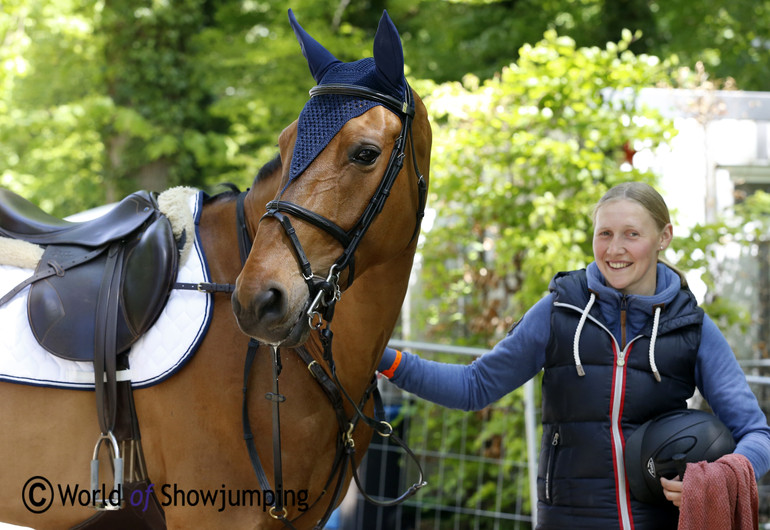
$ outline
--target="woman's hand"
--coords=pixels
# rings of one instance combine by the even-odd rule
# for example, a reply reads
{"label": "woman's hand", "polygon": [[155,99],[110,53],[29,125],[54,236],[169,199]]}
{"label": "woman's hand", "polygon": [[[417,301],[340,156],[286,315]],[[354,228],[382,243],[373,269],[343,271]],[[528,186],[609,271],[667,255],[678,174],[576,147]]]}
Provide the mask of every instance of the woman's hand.
{"label": "woman's hand", "polygon": [[675,478],[670,480],[663,477],[660,479],[663,489],[665,497],[675,505],[675,506],[680,507],[681,503],[683,484],[682,480],[678,476]]}

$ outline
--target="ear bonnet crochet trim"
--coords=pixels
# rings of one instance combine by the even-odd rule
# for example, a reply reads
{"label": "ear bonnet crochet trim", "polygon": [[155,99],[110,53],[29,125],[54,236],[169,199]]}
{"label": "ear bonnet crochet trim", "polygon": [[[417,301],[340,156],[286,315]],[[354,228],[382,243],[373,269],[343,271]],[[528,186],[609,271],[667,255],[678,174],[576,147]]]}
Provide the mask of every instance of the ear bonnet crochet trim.
{"label": "ear bonnet crochet trim", "polygon": [[[288,10],[289,19],[317,85],[334,84],[348,84],[369,88],[404,101],[407,87],[403,71],[403,53],[399,35],[387,12],[383,12],[374,41],[374,57],[347,63],[338,60],[299,25],[291,9]],[[289,183],[298,177],[312,162],[346,123],[381,103],[348,95],[332,94],[322,94],[311,98],[300,113],[297,128],[297,136],[290,168]]]}

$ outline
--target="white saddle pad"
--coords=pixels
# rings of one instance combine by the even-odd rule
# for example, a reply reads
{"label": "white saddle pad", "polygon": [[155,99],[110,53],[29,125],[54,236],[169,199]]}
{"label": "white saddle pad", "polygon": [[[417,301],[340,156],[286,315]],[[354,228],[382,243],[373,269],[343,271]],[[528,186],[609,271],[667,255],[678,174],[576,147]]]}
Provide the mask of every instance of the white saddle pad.
{"label": "white saddle pad", "polygon": [[[204,337],[212,315],[213,295],[195,291],[173,289],[168,302],[155,324],[133,345],[129,354],[130,371],[119,372],[119,379],[130,379],[134,388],[151,386],[172,375],[192,357]],[[71,361],[54,356],[39,345],[31,332],[27,317],[27,295],[30,288],[26,288],[0,310],[0,380],[47,387],[87,389],[94,389],[94,372],[92,363]],[[195,226],[194,245],[179,269],[177,281],[187,283],[209,282],[209,275],[206,260],[199,238],[198,227],[202,206],[202,192],[189,195],[188,205],[192,212]],[[0,264],[0,296],[33,274],[33,270]]]}

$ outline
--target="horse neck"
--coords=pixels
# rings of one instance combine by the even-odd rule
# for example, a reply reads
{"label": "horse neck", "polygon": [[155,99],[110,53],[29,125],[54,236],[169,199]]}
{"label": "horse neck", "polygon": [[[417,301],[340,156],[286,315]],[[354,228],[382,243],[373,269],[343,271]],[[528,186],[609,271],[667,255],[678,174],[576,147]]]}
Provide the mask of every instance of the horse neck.
{"label": "horse neck", "polygon": [[[236,199],[232,197],[210,203],[204,206],[201,223],[201,234],[213,282],[234,283],[242,268],[240,256],[238,252],[239,238],[236,216]],[[261,215],[266,209],[266,204],[275,197],[281,177],[280,164],[269,173],[259,176],[255,181],[245,197],[244,208],[246,215],[245,220],[250,240],[253,240]]]}
{"label": "horse neck", "polygon": [[266,210],[266,206],[268,202],[274,199],[278,191],[281,175],[280,171],[275,171],[258,183],[256,181],[245,198],[246,220],[249,236],[253,241],[260,221]]}
{"label": "horse neck", "polygon": [[212,282],[234,284],[241,268],[240,263],[238,236],[236,222],[236,201],[223,199],[204,205],[200,225],[200,235],[205,252]]}

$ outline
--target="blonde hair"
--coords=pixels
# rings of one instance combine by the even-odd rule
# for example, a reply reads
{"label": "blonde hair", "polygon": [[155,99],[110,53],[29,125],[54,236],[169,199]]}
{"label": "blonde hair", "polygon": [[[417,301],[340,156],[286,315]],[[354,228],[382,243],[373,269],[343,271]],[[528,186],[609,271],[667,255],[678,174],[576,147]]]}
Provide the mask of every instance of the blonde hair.
{"label": "blonde hair", "polygon": [[[592,215],[592,219],[595,224],[598,209],[606,203],[619,200],[629,200],[637,203],[649,213],[654,221],[659,231],[663,231],[666,225],[671,223],[669,210],[662,196],[651,186],[642,182],[626,182],[615,186],[604,194],[594,207]],[[683,287],[687,287],[687,282],[684,273],[669,263],[665,259],[658,257],[658,262],[662,263],[673,270],[679,277]]]}

